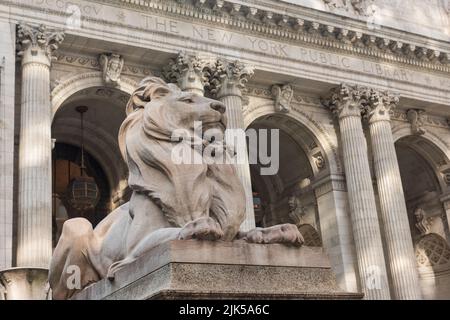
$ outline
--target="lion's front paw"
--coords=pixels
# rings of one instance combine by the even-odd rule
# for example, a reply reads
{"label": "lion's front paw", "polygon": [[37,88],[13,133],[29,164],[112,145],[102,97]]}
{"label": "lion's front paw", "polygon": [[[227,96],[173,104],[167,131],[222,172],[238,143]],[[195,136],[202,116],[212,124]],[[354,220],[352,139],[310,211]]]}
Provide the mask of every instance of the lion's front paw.
{"label": "lion's front paw", "polygon": [[209,217],[204,217],[188,223],[181,229],[178,239],[182,240],[195,239],[204,240],[208,240],[212,241],[220,239],[224,236],[224,234],[218,222],[213,219]]}
{"label": "lion's front paw", "polygon": [[296,246],[301,246],[304,242],[304,240],[296,225],[291,224],[284,224],[266,228],[257,228],[249,231],[243,238],[245,240],[250,243],[268,244],[279,243]]}

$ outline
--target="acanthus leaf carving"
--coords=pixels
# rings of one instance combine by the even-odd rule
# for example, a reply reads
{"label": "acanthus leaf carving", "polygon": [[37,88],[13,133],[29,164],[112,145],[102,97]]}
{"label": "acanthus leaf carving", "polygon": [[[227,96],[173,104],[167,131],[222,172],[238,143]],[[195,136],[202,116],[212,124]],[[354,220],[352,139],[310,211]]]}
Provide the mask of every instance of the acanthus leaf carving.
{"label": "acanthus leaf carving", "polygon": [[247,83],[254,73],[254,68],[237,60],[233,61],[220,58],[216,60],[216,62],[208,67],[208,75],[209,79],[208,88],[211,94],[217,96],[218,98],[229,95],[236,95],[242,97],[242,89],[244,89]]}
{"label": "acanthus leaf carving", "polygon": [[29,49],[32,57],[38,55],[40,49],[48,60],[48,63],[56,59],[55,52],[59,47],[65,37],[64,33],[62,31],[48,28],[42,24],[36,26],[24,23],[20,23],[17,27],[17,55],[23,58]]}
{"label": "acanthus leaf carving", "polygon": [[327,108],[329,108],[331,112],[340,118],[343,118],[349,116],[356,116],[360,117],[363,110],[362,105],[364,99],[363,94],[367,89],[356,85],[351,85],[343,83],[337,87],[331,89],[330,95],[326,98],[321,99],[322,104]]}
{"label": "acanthus leaf carving", "polygon": [[205,85],[209,82],[207,77],[208,73],[206,69],[211,62],[201,58],[195,54],[189,54],[185,52],[180,52],[176,58],[170,60],[168,65],[163,70],[163,76],[168,82],[177,83],[182,90],[191,90],[203,94]]}
{"label": "acanthus leaf carving", "polygon": [[388,91],[370,88],[366,90],[363,94],[364,99],[363,103],[364,113],[364,117],[368,119],[372,123],[378,121],[390,121],[391,117],[391,113],[397,106],[399,102],[399,95]]}

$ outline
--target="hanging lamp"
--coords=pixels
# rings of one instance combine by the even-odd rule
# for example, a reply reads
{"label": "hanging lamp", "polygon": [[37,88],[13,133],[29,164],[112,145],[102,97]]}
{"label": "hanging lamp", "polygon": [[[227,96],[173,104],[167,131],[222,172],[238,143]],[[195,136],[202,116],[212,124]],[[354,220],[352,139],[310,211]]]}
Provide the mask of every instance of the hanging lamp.
{"label": "hanging lamp", "polygon": [[70,205],[75,209],[82,212],[95,208],[99,200],[99,190],[97,185],[92,177],[87,176],[85,172],[84,145],[84,128],[83,117],[84,113],[88,111],[88,107],[84,106],[80,106],[75,109],[80,114],[81,130],[81,157],[80,176],[74,178],[70,183],[68,189],[68,194],[67,199]]}

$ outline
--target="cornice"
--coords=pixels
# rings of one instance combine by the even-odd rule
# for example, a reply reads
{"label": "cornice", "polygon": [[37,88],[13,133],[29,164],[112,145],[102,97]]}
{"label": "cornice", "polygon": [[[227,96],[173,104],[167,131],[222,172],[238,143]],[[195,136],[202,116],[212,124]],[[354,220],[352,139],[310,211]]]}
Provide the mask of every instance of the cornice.
{"label": "cornice", "polygon": [[[253,34],[257,34],[280,41],[305,44],[312,46],[329,49],[355,55],[367,56],[378,60],[398,64],[403,64],[419,68],[449,73],[450,69],[449,55],[450,47],[447,43],[387,28],[380,31],[369,30],[363,21],[346,17],[341,17],[331,13],[321,12],[307,8],[284,4],[276,4],[272,1],[258,1],[184,0],[97,0],[96,2],[105,3],[128,8],[179,17],[190,20],[200,20],[205,23],[237,30],[241,32],[245,30]],[[347,27],[342,27],[342,19],[345,19]]]}

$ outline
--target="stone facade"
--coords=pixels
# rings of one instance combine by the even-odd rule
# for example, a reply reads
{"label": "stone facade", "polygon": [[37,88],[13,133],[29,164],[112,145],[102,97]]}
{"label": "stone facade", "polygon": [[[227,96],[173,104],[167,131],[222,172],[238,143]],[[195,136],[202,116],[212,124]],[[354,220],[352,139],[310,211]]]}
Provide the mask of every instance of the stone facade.
{"label": "stone facade", "polygon": [[[68,146],[80,147],[79,117],[73,110],[80,105],[89,106],[84,131],[86,152],[92,157],[89,169],[103,191],[102,211],[108,212],[128,200],[127,169],[121,157],[117,140],[118,129],[125,116],[125,105],[140,79],[150,75],[160,76],[184,90],[218,99],[227,106],[228,125],[232,129],[280,129],[279,170],[275,175],[258,175],[262,163],[254,164],[245,144],[237,146],[246,156],[246,163],[237,168],[248,200],[244,229],[281,223],[295,223],[325,248],[342,291],[364,293],[366,299],[449,299],[450,293],[445,287],[450,281],[449,249],[450,233],[450,111],[450,17],[448,1],[438,0],[427,2],[415,0],[406,7],[404,1],[274,0],[251,1],[145,0],[52,1],[32,0],[14,1],[0,0],[0,266],[0,270],[14,267],[47,268],[58,222],[77,215],[64,205],[64,195],[58,190],[76,169],[77,156]],[[302,213],[293,220],[288,200],[294,196]],[[57,139],[53,151],[51,139]]]}

